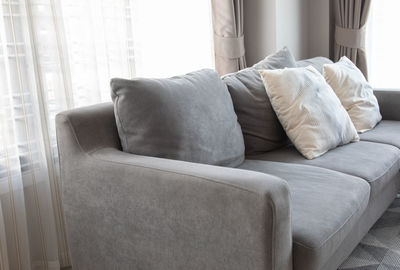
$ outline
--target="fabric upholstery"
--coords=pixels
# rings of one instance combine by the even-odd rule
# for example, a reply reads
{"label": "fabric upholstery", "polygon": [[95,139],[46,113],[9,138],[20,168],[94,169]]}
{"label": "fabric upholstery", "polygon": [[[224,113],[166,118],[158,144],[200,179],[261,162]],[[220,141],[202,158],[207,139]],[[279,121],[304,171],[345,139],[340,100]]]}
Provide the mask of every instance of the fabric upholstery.
{"label": "fabric upholstery", "polygon": [[223,81],[227,84],[230,95],[231,95],[235,111],[243,133],[246,154],[251,154],[268,151],[281,147],[287,143],[288,139],[271,105],[261,78],[257,70],[253,68],[247,68],[236,73],[223,77]]}
{"label": "fabric upholstery", "polygon": [[246,68],[246,64],[244,40],[243,0],[211,0],[212,8],[212,12],[214,36],[215,62],[216,69],[220,75],[222,75],[240,70],[241,69]]}
{"label": "fabric upholstery", "polygon": [[112,107],[110,103],[72,110],[56,116],[58,145],[60,158],[63,199],[69,245],[71,252],[73,269],[203,269],[256,270],[273,269],[292,270],[291,248],[292,244],[289,193],[287,183],[278,177],[257,172],[130,154],[119,150],[119,141]]}
{"label": "fabric upholstery", "polygon": [[371,129],[382,119],[379,109],[378,101],[374,95],[372,87],[366,80],[361,72],[347,57],[343,56],[339,61],[333,64],[326,64],[323,68],[323,76],[339,98],[343,106],[348,113],[358,133],[362,133]]}
{"label": "fabric upholstery", "polygon": [[313,159],[325,153],[329,150],[339,145],[359,140],[357,133],[347,113],[341,104],[338,98],[320,73],[313,66],[309,66],[304,68],[293,68],[274,70],[261,70],[260,73],[272,106],[286,133],[297,149],[308,159]]}
{"label": "fabric upholstery", "polygon": [[368,204],[370,188],[366,181],[360,178],[321,168],[304,165],[265,161],[251,160],[246,160],[239,168],[272,174],[286,180],[289,186],[291,196],[292,212],[293,256],[295,269],[305,269],[310,270],[325,269],[321,267],[326,263],[343,241],[356,223]]}
{"label": "fabric upholstery", "polygon": [[234,108],[244,136],[245,150],[246,154],[251,154],[268,151],[281,147],[287,143],[288,139],[271,105],[261,78],[257,69],[276,69],[295,66],[295,61],[293,56],[289,50],[285,47],[279,51],[270,55],[250,68],[247,68],[234,73],[228,74],[222,77],[227,86],[233,102]]}
{"label": "fabric upholstery", "polygon": [[[310,166],[272,162],[258,166],[259,161],[246,160],[241,169],[235,169],[142,156],[122,152],[111,102],[60,113],[56,118],[64,206],[69,244],[74,269],[110,269],[114,268],[163,269],[292,269],[292,227],[293,234],[294,269],[303,270],[317,269],[334,270],[338,267],[393,199],[399,187],[400,179],[398,173],[388,181],[370,200],[367,208],[359,220],[354,216],[319,248],[309,249],[300,245],[300,238],[309,246],[320,244],[331,229],[341,223],[348,212],[365,189],[365,184],[355,188],[359,182],[357,178],[322,168],[317,164]],[[359,142],[340,147],[315,160],[309,161],[298,155],[285,154],[292,163],[299,157],[308,164],[327,157],[339,149],[339,153],[327,160],[324,166],[345,171],[355,168],[361,168],[353,174],[370,174],[372,178],[381,173],[391,157],[398,150],[393,146],[368,142]],[[314,209],[319,206],[333,211],[335,219],[327,216],[326,221],[318,225],[315,218],[309,219],[318,234],[310,235],[311,231],[305,224],[301,211],[309,217],[307,209],[301,205],[310,205],[310,210],[324,216],[328,213]],[[279,157],[282,150],[273,151]],[[351,146],[347,153],[340,151]],[[353,156],[348,153],[364,152]],[[343,191],[338,195],[337,186]]]}
{"label": "fabric upholstery", "polygon": [[381,115],[382,115],[382,119],[387,120],[396,120],[400,121],[400,91],[383,90],[375,89],[374,94],[377,98],[380,109]]}
{"label": "fabric upholstery", "polygon": [[116,79],[111,80],[112,98],[114,102],[117,125],[123,150],[130,153],[158,157],[217,165],[229,166],[233,167],[239,165],[244,159],[244,147],[243,136],[234,111],[232,101],[225,85],[221,80],[216,72],[210,69],[206,69],[166,79],[151,79],[137,78],[132,80]]}
{"label": "fabric upholstery", "polygon": [[266,153],[261,155],[249,156],[247,158],[255,160],[266,160],[290,163],[305,164],[333,170],[362,178],[368,182],[371,186],[371,196],[374,197],[382,190],[390,179],[399,172],[400,166],[400,150],[394,146],[378,143],[363,141],[362,141],[341,146],[331,150],[321,157],[311,160],[306,159],[292,146],[287,147]]}
{"label": "fabric upholstery", "polygon": [[360,140],[364,141],[368,141],[387,144],[392,145],[398,148],[400,148],[400,123],[399,121],[387,120],[383,120],[373,129],[360,135]]}
{"label": "fabric upholstery", "polygon": [[357,245],[381,216],[392,202],[396,196],[400,187],[400,175],[399,173],[391,179],[380,193],[375,197],[370,199],[366,210],[352,229],[351,231],[341,244],[341,245],[336,251],[330,258],[329,261],[320,269],[327,270],[337,270],[343,261],[347,259]]}
{"label": "fabric upholstery", "polygon": [[338,61],[342,56],[346,56],[358,66],[361,71],[368,80],[367,60],[365,48],[365,29],[371,2],[371,0],[336,0],[335,3],[335,36],[334,53],[335,61]]}
{"label": "fabric upholstery", "polygon": [[316,57],[302,60],[296,62],[296,66],[299,67],[306,67],[310,65],[314,67],[316,69],[322,74],[323,72],[323,65],[326,64],[332,64],[333,62],[328,58],[318,56],[320,57]]}

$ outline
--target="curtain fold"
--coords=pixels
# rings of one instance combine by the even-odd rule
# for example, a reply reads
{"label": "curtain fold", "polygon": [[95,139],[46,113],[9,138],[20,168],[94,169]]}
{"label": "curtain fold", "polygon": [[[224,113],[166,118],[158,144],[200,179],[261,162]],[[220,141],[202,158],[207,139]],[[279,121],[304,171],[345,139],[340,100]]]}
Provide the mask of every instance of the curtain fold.
{"label": "curtain fold", "polygon": [[334,55],[335,61],[339,61],[340,57],[345,56],[352,60],[363,73],[366,78],[368,78],[367,61],[365,46],[365,40],[366,24],[371,3],[371,0],[335,0],[335,34]]}
{"label": "curtain fold", "polygon": [[243,0],[212,0],[213,27],[214,31],[215,64],[217,72],[221,75],[237,71],[246,67],[243,24],[244,22],[243,13],[244,15],[243,6]]}

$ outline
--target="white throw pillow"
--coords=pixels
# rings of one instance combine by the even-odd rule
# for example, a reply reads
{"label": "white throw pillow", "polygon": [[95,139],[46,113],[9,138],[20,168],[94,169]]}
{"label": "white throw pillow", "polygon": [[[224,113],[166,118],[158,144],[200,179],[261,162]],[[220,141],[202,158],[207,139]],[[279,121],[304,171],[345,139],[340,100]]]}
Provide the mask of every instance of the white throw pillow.
{"label": "white throw pillow", "polygon": [[301,154],[308,159],[313,159],[323,154],[329,150],[339,145],[346,144],[352,141],[358,141],[359,137],[353,124],[348,114],[341,104],[340,101],[323,77],[313,66],[297,68],[288,68],[276,70],[264,70],[260,71],[266,90],[276,114],[291,141]]}
{"label": "white throw pillow", "polygon": [[324,65],[323,70],[324,77],[339,98],[342,104],[347,111],[357,131],[360,133],[367,131],[375,127],[376,125],[382,118],[377,100],[373,93],[373,89],[367,81],[360,70],[347,57],[343,56],[337,63]]}

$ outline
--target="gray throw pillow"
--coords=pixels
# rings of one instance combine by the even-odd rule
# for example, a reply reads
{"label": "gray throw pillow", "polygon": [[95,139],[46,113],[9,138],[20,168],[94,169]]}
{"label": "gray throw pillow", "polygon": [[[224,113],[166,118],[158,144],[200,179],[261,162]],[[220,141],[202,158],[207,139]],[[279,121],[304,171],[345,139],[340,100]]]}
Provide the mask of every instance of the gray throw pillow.
{"label": "gray throw pillow", "polygon": [[316,69],[322,74],[323,72],[323,65],[326,64],[333,64],[333,63],[329,58],[318,56],[320,57],[316,57],[302,60],[296,62],[296,66],[299,67],[306,67],[310,65],[314,67]]}
{"label": "gray throw pillow", "polygon": [[253,65],[253,69],[254,68],[258,70],[271,69],[281,69],[287,67],[295,67],[296,65],[296,61],[294,57],[290,51],[287,47],[283,47],[282,49],[273,54],[269,55],[264,59],[257,63]]}
{"label": "gray throw pillow", "polygon": [[291,68],[296,66],[294,57],[286,47],[276,53],[269,56],[252,67],[234,73],[228,74],[222,77],[227,86],[233,102],[234,108],[241,126],[244,138],[246,153],[248,155],[269,151],[282,147],[288,143],[288,139],[272,107],[268,97],[262,79],[257,70],[266,69],[279,69],[287,67]]}
{"label": "gray throw pillow", "polygon": [[232,100],[225,85],[215,71],[210,69],[206,69],[166,79],[154,79],[136,78],[132,80],[118,79],[111,79],[112,97],[117,126],[123,150],[135,154],[209,164],[234,167],[240,165],[244,159],[244,144],[242,132],[233,108]]}

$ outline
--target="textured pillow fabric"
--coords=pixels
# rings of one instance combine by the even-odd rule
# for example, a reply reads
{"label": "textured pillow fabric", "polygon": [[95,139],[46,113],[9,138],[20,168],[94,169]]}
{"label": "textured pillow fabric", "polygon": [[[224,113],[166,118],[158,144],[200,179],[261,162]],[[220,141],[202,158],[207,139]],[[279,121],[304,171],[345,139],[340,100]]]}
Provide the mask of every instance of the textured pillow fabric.
{"label": "textured pillow fabric", "polygon": [[241,128],[243,133],[245,145],[245,152],[248,155],[269,151],[282,147],[289,141],[271,105],[261,78],[257,70],[253,68],[249,68],[238,72],[233,75],[223,77],[224,82],[227,84]]}
{"label": "textured pillow fabric", "polygon": [[357,131],[360,133],[367,131],[375,127],[378,122],[382,119],[379,109],[379,105],[372,88],[369,84],[360,70],[347,57],[343,56],[337,63],[324,65],[323,72],[325,79],[335,92],[344,107],[347,111]]}
{"label": "textured pillow fabric", "polygon": [[318,56],[320,57],[316,57],[302,60],[296,62],[296,66],[299,67],[306,67],[310,65],[314,67],[316,69],[322,74],[323,72],[323,66],[326,64],[331,64],[334,62],[329,59],[329,58]]}
{"label": "textured pillow fabric", "polygon": [[228,87],[239,122],[241,126],[244,138],[246,153],[248,155],[269,151],[286,145],[288,141],[287,137],[271,105],[261,78],[256,68],[268,69],[272,69],[288,67],[295,67],[295,59],[287,48],[283,49],[267,57],[252,67],[233,73],[221,77]]}
{"label": "textured pillow fabric", "polygon": [[253,68],[260,70],[263,69],[279,69],[287,67],[296,67],[296,61],[294,57],[290,51],[287,47],[283,47],[282,49],[273,54],[269,55],[264,59],[257,63],[253,65]]}
{"label": "textured pillow fabric", "polygon": [[323,154],[329,150],[339,145],[348,143],[352,141],[358,141],[359,137],[349,116],[330,86],[326,83],[322,75],[313,66],[309,66],[304,68],[298,68],[274,70],[264,70],[259,72],[263,80],[272,105],[289,138],[300,153],[308,159],[313,159]]}
{"label": "textured pillow fabric", "polygon": [[135,154],[209,164],[234,167],[240,165],[244,159],[244,144],[242,132],[235,113],[230,96],[225,85],[215,71],[206,69],[180,76],[164,79],[153,79],[137,78],[132,80],[116,79],[111,80],[112,95],[117,126],[123,150]]}

